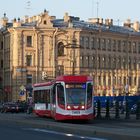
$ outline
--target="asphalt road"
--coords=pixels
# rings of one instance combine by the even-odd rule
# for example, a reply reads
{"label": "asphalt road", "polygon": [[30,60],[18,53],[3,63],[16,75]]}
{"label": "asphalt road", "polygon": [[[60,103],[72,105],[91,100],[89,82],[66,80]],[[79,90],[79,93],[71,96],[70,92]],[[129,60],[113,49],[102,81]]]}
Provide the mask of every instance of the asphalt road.
{"label": "asphalt road", "polygon": [[140,138],[140,120],[134,120],[136,119],[132,118],[129,120],[120,119],[118,120],[111,119],[111,120],[102,119],[100,120],[94,120],[89,123],[85,122],[78,121],[72,122],[74,121],[64,122],[56,122],[52,119],[44,118],[39,118],[31,113],[30,115],[21,113],[17,114],[6,113],[2,114],[0,112],[0,139],[3,138],[2,140],[8,140],[11,138],[14,140],[19,139],[21,140],[26,138],[28,140],[28,139],[49,140],[79,140],[83,139],[88,140],[126,140],[139,140]]}
{"label": "asphalt road", "polygon": [[82,136],[74,134],[67,133],[54,131],[53,130],[49,130],[46,128],[39,128],[34,126],[34,127],[25,124],[23,125],[17,124],[11,120],[12,121],[5,122],[7,121],[0,121],[0,139],[3,140],[11,140],[9,139],[16,140],[105,140],[107,139],[92,137]]}

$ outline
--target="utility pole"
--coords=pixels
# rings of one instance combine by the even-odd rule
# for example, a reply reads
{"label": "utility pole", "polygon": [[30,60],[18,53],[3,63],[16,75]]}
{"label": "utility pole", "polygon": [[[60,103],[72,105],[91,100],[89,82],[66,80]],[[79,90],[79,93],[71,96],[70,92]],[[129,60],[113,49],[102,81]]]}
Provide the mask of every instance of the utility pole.
{"label": "utility pole", "polygon": [[98,18],[99,6],[99,2],[95,3],[97,4],[97,18]]}

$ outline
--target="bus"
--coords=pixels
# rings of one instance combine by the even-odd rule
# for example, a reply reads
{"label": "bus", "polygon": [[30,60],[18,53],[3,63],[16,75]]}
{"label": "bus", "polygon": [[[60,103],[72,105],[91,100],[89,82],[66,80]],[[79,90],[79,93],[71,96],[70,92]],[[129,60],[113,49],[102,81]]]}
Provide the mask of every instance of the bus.
{"label": "bus", "polygon": [[71,120],[75,119],[80,120],[90,120],[94,118],[93,111],[93,82],[92,77],[88,76],[72,75],[63,75],[65,76],[60,76],[56,77],[53,81],[42,83],[37,83],[33,85],[33,89],[34,113],[39,116],[44,116],[51,117],[56,120]]}

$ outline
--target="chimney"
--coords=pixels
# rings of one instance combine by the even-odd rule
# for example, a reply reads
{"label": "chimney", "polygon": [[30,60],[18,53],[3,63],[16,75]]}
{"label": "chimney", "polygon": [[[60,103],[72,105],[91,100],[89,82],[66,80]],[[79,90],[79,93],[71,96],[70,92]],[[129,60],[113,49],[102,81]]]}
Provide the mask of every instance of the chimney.
{"label": "chimney", "polygon": [[69,18],[67,11],[64,16],[64,22],[68,22]]}
{"label": "chimney", "polygon": [[13,27],[20,27],[21,25],[21,21],[19,17],[17,22],[16,17],[13,21]]}
{"label": "chimney", "polygon": [[4,13],[4,16],[1,20],[2,27],[3,25],[5,27],[6,26],[8,22],[8,18],[6,17],[6,13]]}
{"label": "chimney", "polygon": [[103,18],[99,18],[99,24],[101,24],[102,26],[103,22]]}
{"label": "chimney", "polygon": [[28,15],[24,16],[24,23],[28,23],[28,16],[26,16]]}
{"label": "chimney", "polygon": [[133,23],[133,27],[136,32],[139,32],[140,30],[140,23],[137,21]]}
{"label": "chimney", "polygon": [[102,21],[98,19],[100,18],[90,18],[87,20],[91,23],[95,24],[99,24],[99,20],[100,22]]}
{"label": "chimney", "polygon": [[112,26],[113,24],[113,19],[109,19],[109,25]]}
{"label": "chimney", "polygon": [[131,25],[131,21],[132,20],[128,19],[124,22],[124,27],[129,27],[130,29]]}

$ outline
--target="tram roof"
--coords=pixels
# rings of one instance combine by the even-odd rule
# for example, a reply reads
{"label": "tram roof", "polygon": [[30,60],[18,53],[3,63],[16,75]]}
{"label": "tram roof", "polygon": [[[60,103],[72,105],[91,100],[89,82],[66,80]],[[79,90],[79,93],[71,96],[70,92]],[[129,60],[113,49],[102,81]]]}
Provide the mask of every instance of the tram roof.
{"label": "tram roof", "polygon": [[49,82],[39,83],[33,84],[33,87],[46,86],[50,86],[54,83],[51,81]]}
{"label": "tram roof", "polygon": [[92,77],[84,75],[65,75],[61,76],[55,77],[57,78],[53,80],[55,81],[46,82],[42,83],[39,83],[33,84],[33,87],[47,86],[51,86],[52,85],[56,82],[61,81],[65,81],[63,82],[69,83],[74,82],[79,83],[83,82],[84,83],[88,81],[92,81]]}
{"label": "tram roof", "polygon": [[92,77],[83,75],[63,75],[65,76],[60,76],[56,77],[55,81],[57,82],[58,81],[63,81],[67,83],[73,82],[77,82],[78,83],[83,82],[83,83],[88,81],[92,81]]}

